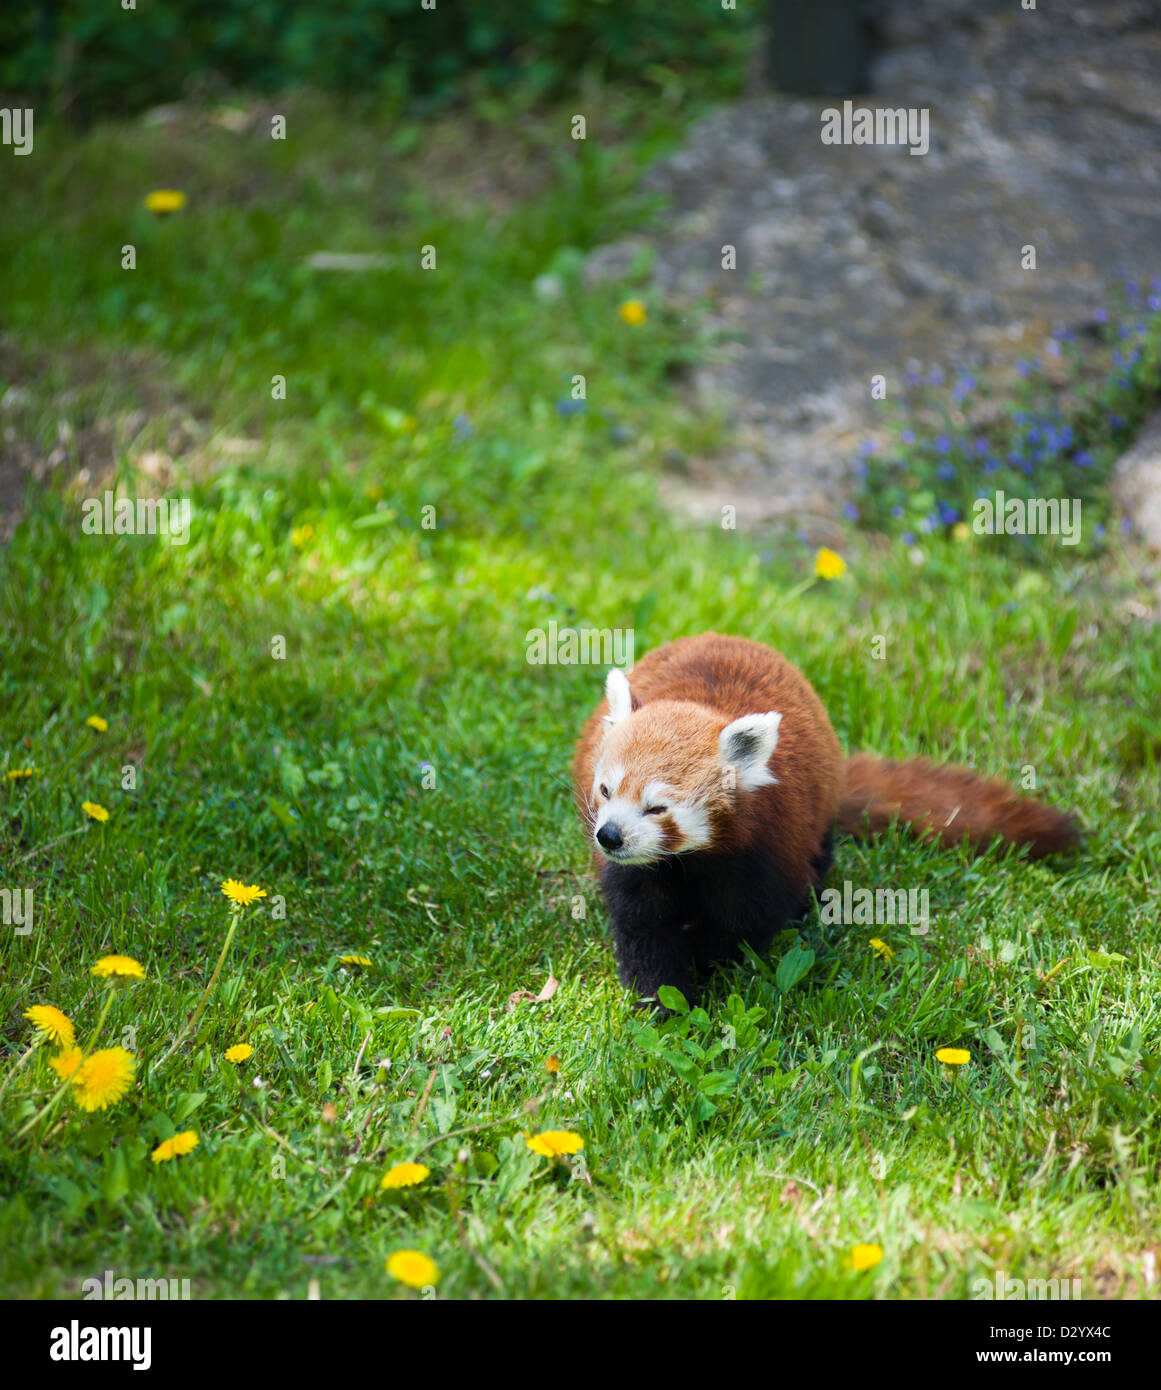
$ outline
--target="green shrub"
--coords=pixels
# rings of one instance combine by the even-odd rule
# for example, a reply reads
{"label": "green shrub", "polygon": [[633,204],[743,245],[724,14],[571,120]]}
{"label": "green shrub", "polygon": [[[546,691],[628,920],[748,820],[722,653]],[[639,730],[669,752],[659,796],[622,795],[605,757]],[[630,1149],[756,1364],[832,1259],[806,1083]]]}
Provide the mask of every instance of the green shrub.
{"label": "green shrub", "polygon": [[95,7],[80,0],[30,0],[0,20],[0,87],[50,98],[73,118],[127,113],[181,98],[189,89],[217,85],[263,92],[303,85],[441,102],[460,92],[469,79],[485,89],[508,90],[517,78],[543,94],[558,91],[584,69],[621,80],[665,80],[677,69],[720,91],[739,80],[757,17],[692,0],[673,0],[665,7],[614,4],[611,0],[490,0],[486,6],[464,0],[439,0],[437,9],[423,10],[416,0],[350,0],[338,7],[297,4],[290,0],[178,0],[127,11],[113,4]]}

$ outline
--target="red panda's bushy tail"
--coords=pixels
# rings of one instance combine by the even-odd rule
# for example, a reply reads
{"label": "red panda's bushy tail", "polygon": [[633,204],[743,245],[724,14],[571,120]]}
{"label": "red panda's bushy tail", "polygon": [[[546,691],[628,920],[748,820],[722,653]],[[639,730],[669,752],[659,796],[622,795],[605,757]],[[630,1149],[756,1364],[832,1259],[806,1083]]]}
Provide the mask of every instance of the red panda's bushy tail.
{"label": "red panda's bushy tail", "polygon": [[1031,859],[1076,847],[1080,833],[1075,818],[1015,791],[1002,782],[961,767],[936,765],[921,757],[894,762],[865,752],[852,755],[845,763],[845,788],[838,819],[839,828],[849,834],[867,836],[883,831],[894,817],[908,824],[918,835],[936,838],[948,846],[966,839],[982,849],[997,835],[1011,844],[1029,845]]}

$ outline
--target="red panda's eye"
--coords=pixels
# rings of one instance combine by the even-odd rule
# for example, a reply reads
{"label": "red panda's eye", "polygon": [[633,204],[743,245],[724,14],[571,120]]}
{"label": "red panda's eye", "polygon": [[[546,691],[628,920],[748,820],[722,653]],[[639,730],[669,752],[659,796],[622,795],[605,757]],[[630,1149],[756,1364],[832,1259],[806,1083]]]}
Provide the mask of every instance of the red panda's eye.
{"label": "red panda's eye", "polygon": [[659,805],[645,808],[644,813],[646,815],[656,815],[664,813],[668,808],[663,805]]}
{"label": "red panda's eye", "polygon": [[609,798],[610,794],[607,788],[604,784],[601,784],[599,788],[600,793],[605,799]]}

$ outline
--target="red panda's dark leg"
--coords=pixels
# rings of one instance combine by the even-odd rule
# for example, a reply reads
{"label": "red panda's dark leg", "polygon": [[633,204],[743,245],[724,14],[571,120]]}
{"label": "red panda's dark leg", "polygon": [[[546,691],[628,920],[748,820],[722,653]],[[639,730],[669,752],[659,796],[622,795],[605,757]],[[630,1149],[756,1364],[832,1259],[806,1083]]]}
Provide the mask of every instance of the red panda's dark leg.
{"label": "red panda's dark leg", "polygon": [[640,997],[655,999],[660,986],[669,985],[680,990],[688,1000],[695,997],[690,933],[696,928],[690,913],[695,904],[677,892],[673,875],[659,869],[606,865],[600,878],[609,915],[618,976],[623,985],[637,992]]}
{"label": "red panda's dark leg", "polygon": [[738,961],[743,941],[759,953],[767,949],[776,933],[807,910],[815,865],[822,872],[830,847],[825,840],[814,863],[792,880],[770,855],[754,849],[733,854],[682,855],[655,865],[639,867],[604,864],[600,878],[610,916],[619,979],[646,997],[654,997],[660,985],[674,985],[691,1001],[697,994],[697,978],[713,965]]}
{"label": "red panda's dark leg", "polygon": [[827,830],[819,849],[811,862],[811,886],[818,892],[823,886],[833,865],[834,855],[834,833],[833,828]]}

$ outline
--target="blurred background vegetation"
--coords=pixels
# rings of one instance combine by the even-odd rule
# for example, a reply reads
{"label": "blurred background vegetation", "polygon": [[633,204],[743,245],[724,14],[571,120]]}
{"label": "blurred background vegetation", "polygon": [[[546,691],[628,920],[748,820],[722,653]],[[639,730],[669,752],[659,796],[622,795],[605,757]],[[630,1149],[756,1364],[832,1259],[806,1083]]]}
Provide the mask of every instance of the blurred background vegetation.
{"label": "blurred background vegetation", "polygon": [[614,0],[439,0],[438,9],[422,9],[418,0],[350,0],[335,8],[276,0],[183,0],[126,11],[113,4],[97,7],[80,0],[25,0],[0,14],[0,86],[50,101],[57,112],[78,121],[136,112],[149,106],[234,86],[260,92],[305,86],[437,108],[465,94],[508,93],[515,80],[531,98],[554,96],[584,74],[627,82],[656,78],[660,69],[726,95],[737,86],[757,29],[758,12],[736,13],[723,25],[719,8],[693,0],[672,0],[658,7],[626,5]]}

